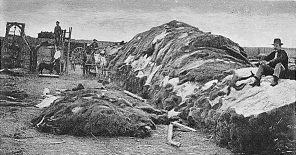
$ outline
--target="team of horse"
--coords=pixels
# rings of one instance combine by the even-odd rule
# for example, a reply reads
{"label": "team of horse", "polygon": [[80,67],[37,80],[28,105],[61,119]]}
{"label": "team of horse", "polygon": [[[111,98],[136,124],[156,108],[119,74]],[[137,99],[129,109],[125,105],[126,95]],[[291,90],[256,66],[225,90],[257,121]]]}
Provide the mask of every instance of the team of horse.
{"label": "team of horse", "polygon": [[85,54],[86,59],[85,62],[85,66],[84,64],[86,74],[92,74],[91,69],[93,69],[95,70],[95,74],[102,75],[102,76],[106,76],[107,74],[106,68],[108,64],[107,65],[107,60],[105,56],[104,55],[104,51],[98,52],[100,53],[93,52],[89,54]]}
{"label": "team of horse", "polygon": [[[82,53],[81,52],[82,57],[78,58],[82,60],[78,60],[72,61],[69,63],[75,63],[75,61],[80,61],[83,69],[83,73],[87,75],[91,75],[94,74],[96,75],[105,77],[108,76],[108,72],[106,69],[108,64],[107,61],[105,54],[105,49],[101,50],[95,49],[97,50],[93,50],[90,52],[88,52],[86,48]],[[44,62],[41,62],[38,66],[38,71],[41,75],[44,69],[49,70],[49,73],[52,74],[55,69],[56,71],[57,63],[56,59],[54,59],[54,60],[48,63]],[[90,71],[92,70],[95,70],[95,72]]]}

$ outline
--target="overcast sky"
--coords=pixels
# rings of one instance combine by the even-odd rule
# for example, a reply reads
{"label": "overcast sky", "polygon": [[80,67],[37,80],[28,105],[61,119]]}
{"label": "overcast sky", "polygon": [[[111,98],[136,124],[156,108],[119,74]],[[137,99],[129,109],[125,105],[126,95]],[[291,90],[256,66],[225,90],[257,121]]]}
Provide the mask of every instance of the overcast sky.
{"label": "overcast sky", "polygon": [[280,37],[285,47],[296,47],[296,1],[280,0],[277,1],[267,0],[171,0],[0,0],[0,36],[5,36],[5,26],[6,22],[11,21],[22,22],[26,23],[26,34],[35,37],[41,31],[52,31],[55,25],[55,21],[59,20],[63,29],[73,26],[73,38],[78,39],[93,39],[114,41],[129,40],[138,33],[148,30],[152,27],[157,26],[172,20],[178,20],[189,24],[205,31],[223,35],[229,38],[243,46],[270,46],[275,37]]}

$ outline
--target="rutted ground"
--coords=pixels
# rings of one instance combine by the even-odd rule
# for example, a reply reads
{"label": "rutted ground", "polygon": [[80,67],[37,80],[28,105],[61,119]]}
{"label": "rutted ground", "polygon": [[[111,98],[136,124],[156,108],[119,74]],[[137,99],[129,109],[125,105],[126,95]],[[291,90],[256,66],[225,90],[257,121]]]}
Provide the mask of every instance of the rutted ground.
{"label": "rutted ground", "polygon": [[[210,137],[199,132],[186,132],[176,131],[174,139],[182,143],[181,148],[176,148],[166,144],[166,134],[167,130],[165,125],[158,125],[157,130],[153,130],[152,136],[144,139],[139,138],[121,137],[114,138],[102,137],[77,137],[66,135],[55,135],[37,132],[30,124],[31,119],[37,116],[41,113],[40,109],[33,107],[0,107],[1,111],[0,116],[0,136],[0,154],[10,153],[19,154],[101,154],[232,154],[229,150],[217,146],[212,142]],[[49,88],[50,90],[54,90],[58,88],[74,88],[78,83],[82,83],[86,87],[95,87],[101,85],[94,79],[86,79],[78,75],[63,76],[57,79],[55,78],[39,78],[33,75],[25,77],[9,77],[5,75],[1,75],[0,80],[0,89],[8,82],[15,83],[15,86],[25,91],[29,94],[29,98],[36,104],[40,102],[41,96],[44,88]]]}

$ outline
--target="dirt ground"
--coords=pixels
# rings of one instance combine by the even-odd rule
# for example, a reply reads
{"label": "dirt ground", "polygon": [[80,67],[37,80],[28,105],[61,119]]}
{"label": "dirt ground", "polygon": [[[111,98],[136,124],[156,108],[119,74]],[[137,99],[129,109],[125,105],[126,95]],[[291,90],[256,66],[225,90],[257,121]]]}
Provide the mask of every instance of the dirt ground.
{"label": "dirt ground", "polygon": [[[76,137],[68,135],[56,135],[38,132],[30,125],[30,120],[40,114],[41,110],[35,107],[0,107],[0,155],[5,154],[41,154],[66,155],[111,154],[196,154],[232,154],[229,150],[217,146],[204,134],[199,131],[197,132],[190,132],[174,131],[174,140],[181,142],[181,147],[177,148],[169,145],[166,142],[166,138],[167,126],[163,125],[158,125],[156,130],[154,130],[151,137],[143,139],[139,138],[125,137],[107,138],[109,137]],[[41,78],[34,75],[28,75],[24,77],[11,77],[4,75],[0,75],[0,89],[8,83],[12,83],[17,87],[26,91],[29,95],[29,99],[25,101],[37,104],[42,100],[41,96],[44,88],[48,88],[52,91],[58,88],[63,89],[76,87],[78,83],[82,83],[86,87],[99,87],[102,85],[97,82],[96,78],[86,78],[79,74],[72,73],[69,75],[63,75],[58,78]]]}

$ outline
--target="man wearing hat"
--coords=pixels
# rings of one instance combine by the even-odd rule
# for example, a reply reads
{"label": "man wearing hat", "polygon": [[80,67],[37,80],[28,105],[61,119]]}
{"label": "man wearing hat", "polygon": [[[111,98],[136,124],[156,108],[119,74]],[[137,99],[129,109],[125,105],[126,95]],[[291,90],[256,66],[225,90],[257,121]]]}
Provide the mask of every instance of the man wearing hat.
{"label": "man wearing hat", "polygon": [[57,45],[58,47],[61,40],[62,29],[61,28],[59,25],[59,21],[56,21],[56,25],[54,29],[54,35],[56,47]]}
{"label": "man wearing hat", "polygon": [[283,44],[279,38],[275,38],[274,41],[274,43],[272,44],[274,47],[274,51],[268,55],[262,60],[264,60],[260,65],[258,70],[255,76],[255,81],[251,84],[250,85],[254,87],[255,86],[260,86],[260,82],[262,75],[273,75],[273,80],[271,84],[271,86],[274,86],[278,84],[278,82],[279,78],[283,77],[288,69],[288,58],[287,53],[283,50],[281,49],[281,45],[283,45]]}
{"label": "man wearing hat", "polygon": [[96,39],[93,39],[93,41],[90,45],[90,47],[92,50],[96,50],[99,46],[98,47],[98,43]]}

